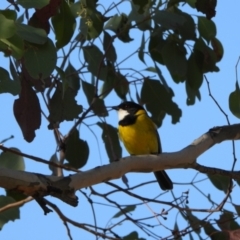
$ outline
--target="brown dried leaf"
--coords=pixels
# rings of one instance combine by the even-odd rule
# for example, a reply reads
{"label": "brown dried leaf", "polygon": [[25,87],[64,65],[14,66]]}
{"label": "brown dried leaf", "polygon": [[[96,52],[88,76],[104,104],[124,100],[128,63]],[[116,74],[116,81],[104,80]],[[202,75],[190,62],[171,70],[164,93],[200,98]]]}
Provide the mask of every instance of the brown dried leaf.
{"label": "brown dried leaf", "polygon": [[39,101],[35,91],[32,88],[29,84],[29,83],[22,79],[21,84],[21,91],[19,95],[19,98],[15,100],[14,105],[14,109],[13,107],[15,117],[22,131],[24,138],[27,142],[32,142],[35,136],[35,130],[39,128],[41,124],[41,110]]}

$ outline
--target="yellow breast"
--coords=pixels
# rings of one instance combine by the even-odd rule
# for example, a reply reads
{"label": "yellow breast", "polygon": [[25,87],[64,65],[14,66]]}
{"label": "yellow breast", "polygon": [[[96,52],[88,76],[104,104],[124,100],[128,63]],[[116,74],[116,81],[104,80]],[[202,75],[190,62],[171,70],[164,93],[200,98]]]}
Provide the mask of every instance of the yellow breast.
{"label": "yellow breast", "polygon": [[153,153],[157,153],[159,152],[158,145],[158,134],[155,126],[151,119],[149,118],[144,110],[139,110],[136,115],[138,116],[136,121],[135,124],[124,126],[119,125],[119,134],[120,138],[123,142],[125,147],[129,153],[129,154],[134,155],[148,154]]}

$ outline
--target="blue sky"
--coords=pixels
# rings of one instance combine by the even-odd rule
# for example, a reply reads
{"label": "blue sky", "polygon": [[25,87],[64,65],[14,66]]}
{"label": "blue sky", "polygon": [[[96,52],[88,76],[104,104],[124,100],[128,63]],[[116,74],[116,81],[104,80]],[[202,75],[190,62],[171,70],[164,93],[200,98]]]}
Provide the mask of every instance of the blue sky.
{"label": "blue sky", "polygon": [[[165,117],[163,125],[159,131],[164,152],[171,152],[180,150],[214,126],[227,125],[226,119],[209,96],[205,81],[200,89],[202,100],[191,107],[186,106],[186,96],[184,84],[175,85],[166,69],[162,67],[163,74],[175,93],[174,101],[181,107],[183,114],[178,124],[172,125],[170,116]],[[216,17],[212,19],[217,25],[217,37],[222,43],[224,47],[224,57],[218,64],[220,72],[207,74],[213,96],[228,115],[231,123],[238,123],[238,119],[229,112],[228,102],[229,94],[234,90],[236,78],[235,73],[235,66],[240,54],[240,33],[238,23],[240,22],[239,9],[240,5],[239,1],[234,1],[230,4],[219,0]],[[28,240],[33,239],[58,239],[63,240],[68,239],[66,229],[56,213],[51,213],[45,216],[36,202],[32,201],[21,208],[21,219],[7,224],[0,233],[1,239],[23,239]],[[23,152],[35,155],[48,160],[56,149],[55,141],[52,132],[47,130],[48,123],[43,119],[41,127],[36,133],[36,137],[32,143],[25,142],[13,115],[12,108],[15,97],[9,94],[0,94],[0,104],[2,115],[0,119],[1,133],[1,140],[14,134],[14,139],[7,142],[5,146],[18,148]],[[180,196],[182,192],[190,189],[189,198],[189,207],[196,208],[210,207],[208,203],[202,195],[196,189],[188,184],[178,184],[191,182],[197,171],[186,169],[178,169],[176,170],[168,170],[169,175],[175,184],[174,191],[175,196]],[[101,130],[95,125],[91,126],[97,137],[97,141],[83,124],[80,129],[81,138],[89,142],[91,151],[87,165],[81,170],[87,170],[109,162],[101,138]],[[231,168],[233,159],[231,142],[225,142],[215,146],[198,158],[198,162],[203,165],[227,169]],[[93,215],[90,206],[82,194],[78,193],[79,199],[79,206],[75,208],[69,206],[49,196],[48,199],[56,204],[66,216],[80,223],[93,223]],[[96,205],[97,223],[103,227],[107,226],[110,220],[113,224],[116,220],[110,218],[119,210],[112,208]],[[216,202],[220,202],[225,195],[213,187],[211,183],[207,180],[196,185],[206,194],[210,194]],[[25,158],[26,171],[51,174],[49,167]],[[114,45],[125,50],[118,53],[119,62],[140,45],[141,37],[135,45],[128,44],[124,45],[115,40]],[[160,219],[162,223],[172,229],[176,219],[180,229],[186,227],[186,222],[174,211],[169,214],[167,222]],[[155,179],[152,174],[127,174],[131,186],[141,182]],[[73,239],[95,239],[94,236],[76,227],[70,226]],[[155,196],[159,190],[156,183],[137,192],[141,195],[151,197]],[[124,224],[116,229],[123,237],[135,229],[132,225]],[[137,202],[121,195],[117,195],[112,198],[123,204],[132,204]],[[111,94],[105,100],[107,106],[120,103],[120,99]],[[105,121],[117,127],[117,114],[112,111]],[[136,217],[150,215],[148,206],[144,205],[136,212]],[[0,66],[8,69],[9,60],[0,53]],[[135,67],[136,61],[132,58],[120,67]],[[104,192],[108,189],[104,183],[94,186],[97,191]],[[64,135],[72,124],[63,123],[60,129]],[[160,200],[172,201],[172,193],[165,193]],[[239,194],[239,186],[236,186],[232,194],[234,202]],[[81,91],[78,102],[86,106],[86,100]],[[119,10],[126,11],[129,7],[129,3],[125,2]],[[78,62],[78,54],[70,59],[74,65]],[[166,207],[151,205],[154,212]],[[168,236],[169,232],[161,228],[162,236]],[[239,143],[236,141],[236,155],[239,156]],[[113,180],[114,183],[124,186],[121,180]],[[140,65],[138,60],[138,69],[147,68],[144,64]],[[0,8],[5,9],[5,1],[0,3]],[[89,119],[86,123],[95,123],[96,119]],[[198,174],[197,179],[205,179],[204,175]],[[98,202],[102,202],[101,198],[94,198]],[[141,231],[139,236],[147,238]],[[137,33],[133,31],[131,35],[135,37]],[[231,205],[227,205],[227,209],[232,210]],[[204,214],[197,214],[200,219]],[[83,189],[84,192],[89,193],[88,189]],[[237,161],[236,170],[240,166]],[[211,217],[217,219],[217,214]],[[128,155],[124,149],[124,156]],[[5,190],[0,190],[3,195]]]}

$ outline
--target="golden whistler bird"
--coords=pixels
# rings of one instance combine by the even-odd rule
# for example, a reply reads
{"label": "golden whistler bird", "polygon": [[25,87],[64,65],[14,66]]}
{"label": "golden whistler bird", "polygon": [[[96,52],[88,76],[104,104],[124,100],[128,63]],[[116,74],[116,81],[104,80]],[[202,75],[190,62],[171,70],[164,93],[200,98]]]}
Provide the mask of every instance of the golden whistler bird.
{"label": "golden whistler bird", "polygon": [[[162,152],[160,139],[154,122],[150,119],[145,110],[142,106],[134,102],[126,101],[117,106],[113,107],[112,108],[118,111],[118,116],[119,120],[118,125],[119,136],[128,152],[132,155],[157,154]],[[154,173],[156,178],[162,190],[170,190],[173,188],[173,184],[171,180],[168,176],[165,171],[158,171]]]}

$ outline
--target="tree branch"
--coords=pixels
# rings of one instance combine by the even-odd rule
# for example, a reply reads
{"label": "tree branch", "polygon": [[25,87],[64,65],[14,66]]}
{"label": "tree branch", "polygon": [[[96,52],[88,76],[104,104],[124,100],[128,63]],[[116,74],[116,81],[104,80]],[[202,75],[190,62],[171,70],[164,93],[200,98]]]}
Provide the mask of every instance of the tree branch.
{"label": "tree branch", "polygon": [[188,146],[177,152],[169,153],[164,153],[157,155],[130,156],[107,165],[95,168],[85,172],[77,173],[64,177],[49,176],[40,174],[13,170],[11,169],[0,168],[0,186],[6,189],[15,190],[29,196],[38,197],[43,197],[47,195],[52,195],[73,206],[77,206],[78,202],[75,192],[76,190],[113,179],[119,178],[129,172],[150,172],[167,169],[182,168],[192,168],[204,173],[215,174],[219,174],[231,177],[235,179],[240,179],[240,171],[227,171],[215,168],[204,167],[196,163],[196,158],[206,151],[215,144],[227,140],[238,140],[240,137],[240,124],[234,124],[236,125],[217,127],[213,128],[195,140]]}

